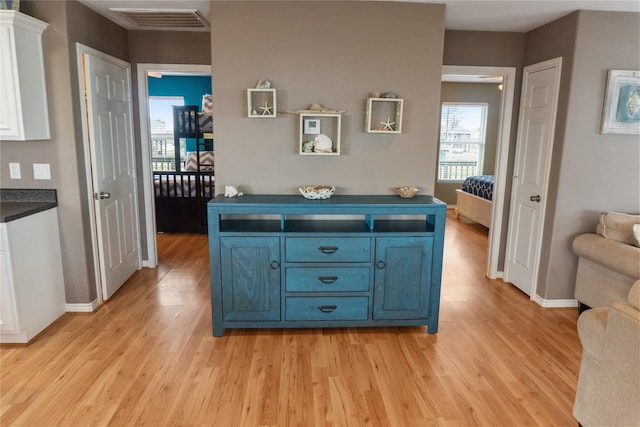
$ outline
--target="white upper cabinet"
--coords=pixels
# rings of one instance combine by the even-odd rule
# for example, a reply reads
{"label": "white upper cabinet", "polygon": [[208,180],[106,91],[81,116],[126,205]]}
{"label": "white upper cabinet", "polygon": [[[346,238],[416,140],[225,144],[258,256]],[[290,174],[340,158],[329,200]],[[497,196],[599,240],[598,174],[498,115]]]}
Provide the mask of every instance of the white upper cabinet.
{"label": "white upper cabinet", "polygon": [[0,140],[41,140],[50,139],[50,130],[48,114],[42,45],[42,34],[48,24],[19,12],[11,10],[0,10],[0,100]]}

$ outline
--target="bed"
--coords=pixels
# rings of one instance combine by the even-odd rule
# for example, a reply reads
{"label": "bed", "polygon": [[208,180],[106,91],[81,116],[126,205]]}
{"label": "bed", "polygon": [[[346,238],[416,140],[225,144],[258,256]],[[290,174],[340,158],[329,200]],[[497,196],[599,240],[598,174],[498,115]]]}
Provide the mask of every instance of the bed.
{"label": "bed", "polygon": [[[155,198],[156,232],[195,233],[207,233],[207,202],[215,196],[215,182],[213,142],[212,136],[206,134],[211,131],[211,115],[204,115],[198,112],[198,106],[174,107],[174,137],[176,157],[174,163],[179,170],[163,171],[157,170],[153,172],[153,178]],[[185,144],[186,138],[195,139],[195,151],[187,152],[185,157],[181,159],[180,152],[181,144]]]}
{"label": "bed", "polygon": [[154,176],[156,219],[156,228],[158,232],[195,233],[205,233],[207,228],[206,213],[206,204],[215,194],[215,181],[214,172],[201,171],[196,173],[192,171],[155,171]]}
{"label": "bed", "polygon": [[480,175],[478,176],[472,176],[467,178],[460,189],[456,189],[457,200],[456,205],[456,216],[466,218],[478,223],[488,228],[490,227],[491,219],[494,177],[493,175]]}

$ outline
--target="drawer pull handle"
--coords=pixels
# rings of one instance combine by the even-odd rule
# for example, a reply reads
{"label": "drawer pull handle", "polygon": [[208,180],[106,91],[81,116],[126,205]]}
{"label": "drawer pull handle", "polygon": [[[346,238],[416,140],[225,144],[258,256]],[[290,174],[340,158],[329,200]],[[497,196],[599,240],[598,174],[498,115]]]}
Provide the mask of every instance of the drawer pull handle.
{"label": "drawer pull handle", "polygon": [[338,277],[336,276],[319,276],[318,279],[321,282],[325,284],[331,284],[337,281]]}
{"label": "drawer pull handle", "polygon": [[317,307],[317,309],[325,313],[330,313],[336,310],[337,309],[337,305],[321,305]]}
{"label": "drawer pull handle", "polygon": [[321,246],[318,248],[322,253],[327,254],[332,254],[336,252],[339,248],[340,247],[334,246]]}
{"label": "drawer pull handle", "polygon": [[386,267],[386,263],[382,260],[378,260],[376,264],[376,268],[380,269],[381,270],[385,268]]}
{"label": "drawer pull handle", "polygon": [[270,265],[271,269],[276,270],[280,267],[280,263],[278,261],[274,260],[275,261],[272,261]]}

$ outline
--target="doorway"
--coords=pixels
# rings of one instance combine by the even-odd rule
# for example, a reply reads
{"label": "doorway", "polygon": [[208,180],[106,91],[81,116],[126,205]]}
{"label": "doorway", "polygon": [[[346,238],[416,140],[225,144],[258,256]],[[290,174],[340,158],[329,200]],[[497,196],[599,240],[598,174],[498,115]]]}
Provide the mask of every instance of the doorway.
{"label": "doorway", "polygon": [[211,76],[211,65],[183,64],[158,64],[142,63],[137,65],[138,97],[139,101],[140,135],[142,143],[141,153],[143,196],[145,211],[144,217],[147,254],[147,259],[142,263],[146,267],[153,268],[157,266],[156,221],[155,204],[155,194],[152,169],[152,160],[151,137],[148,106],[149,90],[147,80],[148,76],[156,74],[166,74],[190,76]]}
{"label": "doorway", "polygon": [[503,225],[503,218],[505,202],[505,192],[507,181],[507,167],[511,133],[512,111],[515,88],[516,67],[453,66],[444,65],[442,73],[443,80],[454,78],[458,81],[482,81],[483,77],[498,78],[502,80],[502,90],[495,160],[495,175],[489,232],[489,247],[487,259],[486,276],[492,279],[503,277],[503,272],[498,270],[501,240],[504,234]]}

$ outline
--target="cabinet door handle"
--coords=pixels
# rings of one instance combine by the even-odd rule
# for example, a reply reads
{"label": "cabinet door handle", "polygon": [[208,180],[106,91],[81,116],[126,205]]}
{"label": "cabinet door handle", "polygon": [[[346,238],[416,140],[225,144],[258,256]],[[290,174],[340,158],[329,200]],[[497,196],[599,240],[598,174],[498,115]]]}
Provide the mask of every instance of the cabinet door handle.
{"label": "cabinet door handle", "polygon": [[381,269],[381,270],[385,268],[386,266],[386,265],[385,261],[381,260],[378,260],[376,264],[376,268]]}
{"label": "cabinet door handle", "polygon": [[321,305],[317,307],[317,309],[325,313],[330,313],[336,310],[337,309],[337,305]]}
{"label": "cabinet door handle", "polygon": [[339,248],[340,247],[334,246],[321,246],[318,248],[322,253],[327,254],[332,254],[336,252]]}
{"label": "cabinet door handle", "polygon": [[338,277],[336,276],[319,276],[318,279],[321,282],[325,284],[331,284],[337,281]]}
{"label": "cabinet door handle", "polygon": [[280,263],[278,261],[274,260],[275,261],[272,261],[270,265],[271,269],[275,270],[279,268],[280,267]]}

